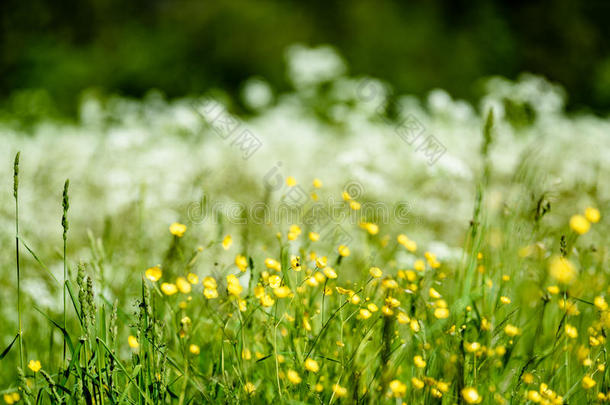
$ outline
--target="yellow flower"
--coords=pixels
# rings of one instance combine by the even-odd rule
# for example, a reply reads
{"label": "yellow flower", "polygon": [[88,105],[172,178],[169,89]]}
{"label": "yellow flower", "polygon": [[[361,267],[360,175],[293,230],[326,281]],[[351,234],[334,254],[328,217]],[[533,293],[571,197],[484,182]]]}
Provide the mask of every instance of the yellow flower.
{"label": "yellow flower", "polygon": [[367,307],[370,312],[374,312],[378,311],[378,309],[377,305],[373,303],[369,303],[367,306]]}
{"label": "yellow flower", "polygon": [[343,387],[338,384],[334,384],[332,388],[335,395],[339,397],[345,397],[347,394],[347,388]]}
{"label": "yellow flower", "polygon": [[399,312],[397,315],[397,321],[401,324],[406,324],[410,322],[410,318],[409,317],[406,313],[402,312]]}
{"label": "yellow flower", "polygon": [[170,296],[176,294],[178,291],[178,289],[176,285],[172,283],[162,283],[161,285],[161,289],[164,294]]}
{"label": "yellow flower", "polygon": [[272,307],[275,302],[275,301],[270,295],[266,294],[265,294],[260,297],[260,302],[262,306],[267,307]]}
{"label": "yellow flower", "polygon": [[534,390],[530,390],[527,394],[527,399],[535,403],[539,403],[542,399],[542,397],[539,392]]}
{"label": "yellow flower", "polygon": [[321,188],[323,184],[321,180],[317,178],[315,178],[312,183],[314,188]]}
{"label": "yellow flower", "polygon": [[129,346],[133,349],[138,349],[140,345],[136,337],[131,335],[128,338],[128,342]]}
{"label": "yellow flower", "polygon": [[200,347],[198,345],[192,344],[189,347],[189,349],[190,353],[196,355],[200,354]]}
{"label": "yellow flower", "polygon": [[228,250],[232,244],[233,243],[231,235],[226,235],[223,240],[222,243],[223,248],[226,250]]}
{"label": "yellow flower", "polygon": [[448,318],[450,313],[448,309],[446,308],[436,308],[434,311],[434,316],[438,319],[444,319]]}
{"label": "yellow flower", "polygon": [[319,233],[315,232],[309,232],[309,239],[314,242],[318,241],[320,237]]}
{"label": "yellow flower", "polygon": [[382,270],[380,268],[376,267],[371,267],[369,270],[370,275],[375,278],[380,278],[383,274]]}
{"label": "yellow flower", "polygon": [[338,252],[340,256],[345,257],[349,256],[350,254],[350,248],[344,245],[340,245],[338,248]]}
{"label": "yellow flower", "polygon": [[232,295],[237,297],[242,293],[243,289],[236,276],[232,274],[227,276],[227,291]]}
{"label": "yellow flower", "polygon": [[203,286],[208,289],[216,289],[217,287],[217,283],[215,279],[212,277],[208,276],[204,278],[202,282]]}
{"label": "yellow flower", "polygon": [[187,230],[187,226],[183,224],[176,222],[175,222],[170,225],[169,229],[171,234],[178,237],[182,237],[186,231]]}
{"label": "yellow flower", "polygon": [[355,211],[360,210],[361,206],[362,205],[358,202],[353,200],[349,202],[350,208]]}
{"label": "yellow flower", "polygon": [[549,266],[549,271],[551,276],[559,282],[563,284],[570,284],[575,278],[577,274],[576,268],[574,266],[571,261],[563,257],[556,256],[551,259]]}
{"label": "yellow flower", "polygon": [[288,297],[291,293],[291,291],[289,287],[285,286],[282,286],[275,288],[273,291],[275,295],[279,298],[283,298]]}
{"label": "yellow flower", "polygon": [[508,336],[513,337],[520,334],[521,333],[519,328],[513,325],[509,324],[508,323],[504,329],[504,331]]}
{"label": "yellow flower", "polygon": [[308,358],[305,361],[305,368],[309,371],[316,373],[319,371],[319,366],[317,362],[314,359]]}
{"label": "yellow flower", "polygon": [[474,342],[470,343],[464,342],[464,347],[467,352],[472,353],[476,352],[481,348],[481,344],[477,342]]}
{"label": "yellow flower", "polygon": [[337,274],[333,268],[329,267],[325,267],[323,271],[325,276],[330,279],[335,279],[338,277]]}
{"label": "yellow flower", "polygon": [[364,320],[365,320],[371,317],[372,314],[371,313],[368,309],[362,308],[359,311],[359,317]]}
{"label": "yellow flower", "polygon": [[293,270],[297,272],[301,271],[300,257],[298,256],[293,256],[295,255],[291,256],[291,266]]}
{"label": "yellow flower", "polygon": [[265,264],[267,268],[275,270],[279,272],[280,270],[281,272],[281,265],[277,260],[270,258],[266,258],[265,260]]}
{"label": "yellow flower", "polygon": [[417,246],[416,242],[412,240],[405,235],[404,234],[400,234],[397,238],[398,243],[399,243],[404,246],[407,250],[411,252],[415,252],[417,248]]}
{"label": "yellow flower", "polygon": [[361,299],[357,294],[352,294],[350,297],[350,303],[355,304],[353,305],[358,305],[360,303]]}
{"label": "yellow flower", "polygon": [[574,339],[578,337],[578,330],[573,326],[569,324],[566,324],[565,328],[565,332],[567,336]]}
{"label": "yellow flower", "polygon": [[420,326],[419,322],[415,319],[411,319],[410,323],[410,327],[412,331],[416,333],[420,331]]}
{"label": "yellow flower", "polygon": [[208,299],[213,299],[218,297],[218,293],[216,289],[217,288],[205,288],[203,292],[204,296]]}
{"label": "yellow flower", "polygon": [[578,215],[573,215],[570,219],[569,224],[571,229],[575,232],[581,235],[586,233],[589,231],[590,227],[591,226],[589,221],[584,216],[577,214]]}
{"label": "yellow flower", "polygon": [[592,223],[598,223],[601,217],[600,211],[598,209],[591,207],[587,207],[585,210],[585,216],[588,221]]}
{"label": "yellow flower", "polygon": [[193,273],[188,273],[187,275],[187,279],[189,283],[193,284],[193,285],[198,283],[199,281],[199,279],[197,275]]}
{"label": "yellow flower", "polygon": [[365,229],[369,234],[374,235],[378,234],[379,230],[379,226],[377,224],[368,222],[365,222],[361,224],[361,227]]}
{"label": "yellow flower", "polygon": [[248,266],[248,262],[246,257],[242,255],[238,254],[237,256],[236,254],[235,263],[237,267],[238,267],[240,271],[245,272]]}
{"label": "yellow flower", "polygon": [[419,259],[416,259],[413,265],[415,270],[420,271],[424,271],[425,269],[425,263],[423,260]]}
{"label": "yellow flower", "polygon": [[551,286],[547,287],[547,291],[551,294],[558,294],[560,291],[559,287],[555,285],[553,286]]}
{"label": "yellow flower", "polygon": [[184,294],[189,294],[191,291],[191,284],[183,277],[178,277],[176,280],[176,285],[179,291]]}
{"label": "yellow flower", "polygon": [[500,302],[504,304],[509,304],[511,303],[511,299],[510,298],[505,296],[501,296],[500,298]]}
{"label": "yellow flower", "polygon": [[603,296],[596,296],[594,300],[594,304],[599,310],[604,311],[608,309],[608,305]]}
{"label": "yellow flower", "polygon": [[268,282],[271,288],[276,288],[280,286],[281,284],[281,277],[277,275],[272,275],[268,277]]}
{"label": "yellow flower", "polygon": [[245,390],[247,394],[251,395],[255,393],[256,389],[255,385],[253,383],[249,382],[247,382],[244,387]]}
{"label": "yellow flower", "polygon": [[293,187],[297,185],[297,181],[296,181],[295,177],[291,176],[288,176],[286,179],[286,183],[288,187]]}
{"label": "yellow flower", "polygon": [[463,398],[466,403],[471,404],[477,404],[481,402],[483,398],[481,397],[476,389],[476,388],[471,387],[467,387],[463,389],[462,389],[461,393]]}
{"label": "yellow flower", "polygon": [[433,288],[430,288],[429,291],[429,297],[433,299],[437,299],[441,298],[441,294]]}
{"label": "yellow flower", "polygon": [[302,379],[299,374],[295,371],[291,369],[290,368],[287,372],[287,377],[290,382],[296,385],[297,384],[301,383]]}
{"label": "yellow flower", "polygon": [[407,390],[406,384],[405,384],[400,381],[395,379],[396,380],[393,380],[389,383],[389,387],[394,397],[399,398],[399,397],[403,397],[406,393],[406,388]]}
{"label": "yellow flower", "polygon": [[145,274],[146,278],[147,278],[153,282],[155,282],[159,280],[162,276],[162,271],[159,266],[156,266],[149,268],[145,271]]}
{"label": "yellow flower", "polygon": [[414,363],[417,368],[424,368],[426,367],[426,363],[422,357],[423,356],[417,355],[415,355],[413,361],[414,359]]}
{"label": "yellow flower", "polygon": [[415,377],[411,377],[411,382],[414,388],[419,390],[423,388],[425,384],[421,379]]}
{"label": "yellow flower", "polygon": [[316,265],[318,268],[322,268],[326,267],[327,263],[327,257],[325,256],[320,256],[322,257],[317,257],[315,260]]}
{"label": "yellow flower", "polygon": [[4,393],[3,398],[6,403],[6,404],[11,405],[17,403],[21,398],[19,393],[17,392],[12,392],[14,393],[5,394]]}
{"label": "yellow flower", "polygon": [[28,364],[28,368],[31,370],[36,373],[41,369],[41,365],[40,361],[36,360],[30,360]]}
{"label": "yellow flower", "polygon": [[587,389],[591,389],[592,388],[596,385],[596,381],[589,376],[587,374],[582,380],[582,384],[583,388]]}

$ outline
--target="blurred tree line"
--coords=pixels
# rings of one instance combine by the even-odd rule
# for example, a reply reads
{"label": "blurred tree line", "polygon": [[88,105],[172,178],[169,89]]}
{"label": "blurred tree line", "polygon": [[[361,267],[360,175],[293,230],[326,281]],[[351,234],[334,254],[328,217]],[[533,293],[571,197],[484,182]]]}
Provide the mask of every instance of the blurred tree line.
{"label": "blurred tree line", "polygon": [[18,113],[36,107],[40,113],[69,116],[75,112],[79,96],[84,89],[93,87],[102,92],[139,97],[154,87],[171,97],[195,94],[211,87],[220,87],[236,93],[243,80],[253,75],[264,76],[278,91],[288,88],[283,57],[287,46],[296,42],[312,45],[326,43],[336,46],[347,60],[351,74],[367,74],[388,80],[398,92],[422,95],[433,88],[444,88],[456,97],[475,101],[481,89],[479,78],[497,74],[512,78],[524,71],[540,74],[567,87],[570,108],[606,113],[610,108],[610,23],[610,2],[606,0],[545,0],[536,2],[521,0],[424,0],[408,1],[374,0],[335,1],[259,0],[208,1],[204,0],[84,0],[2,0],[0,7],[0,104],[4,110]]}

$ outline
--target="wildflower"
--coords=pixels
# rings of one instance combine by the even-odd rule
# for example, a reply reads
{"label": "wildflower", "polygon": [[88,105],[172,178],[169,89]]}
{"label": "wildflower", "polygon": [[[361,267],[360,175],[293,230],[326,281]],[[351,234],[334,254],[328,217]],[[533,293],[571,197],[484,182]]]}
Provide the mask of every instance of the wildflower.
{"label": "wildflower", "polygon": [[405,235],[404,234],[400,234],[397,238],[398,243],[404,246],[407,250],[411,252],[415,252],[417,248],[417,246],[416,242],[410,239]]}
{"label": "wildflower", "polygon": [[508,323],[504,329],[504,331],[508,336],[513,337],[520,334],[521,333],[519,328],[513,325],[509,324]]}
{"label": "wildflower", "polygon": [[242,350],[242,359],[246,360],[250,360],[252,357],[251,351],[248,349],[246,348]]}
{"label": "wildflower", "polygon": [[367,306],[368,310],[372,312],[374,312],[378,311],[378,309],[377,305],[373,303],[369,303]]}
{"label": "wildflower", "polygon": [[238,254],[237,256],[236,254],[235,263],[237,267],[238,267],[240,271],[245,272],[248,266],[248,262],[246,257],[242,255]]}
{"label": "wildflower", "polygon": [[464,347],[467,352],[473,353],[479,350],[481,347],[480,343],[476,342],[469,343],[465,342],[464,343]]}
{"label": "wildflower", "polygon": [[316,188],[321,188],[323,184],[321,180],[317,178],[315,178],[312,183],[313,187]]}
{"label": "wildflower", "polygon": [[309,239],[313,242],[314,242],[318,241],[320,237],[319,233],[315,232],[309,232]]}
{"label": "wildflower", "polygon": [[591,225],[589,221],[583,216],[578,214],[574,215],[570,218],[569,224],[571,229],[580,235],[587,233],[589,230]]}
{"label": "wildflower", "polygon": [[441,308],[443,307],[439,308],[436,308],[434,311],[434,316],[438,319],[444,319],[448,318],[450,313],[448,309],[446,308]]}
{"label": "wildflower", "polygon": [[391,316],[395,313],[394,312],[389,305],[384,305],[381,310],[384,315],[387,316]]}
{"label": "wildflower", "polygon": [[266,294],[264,294],[259,299],[262,306],[266,307],[270,307],[274,305],[275,301],[270,295]]}
{"label": "wildflower", "polygon": [[161,291],[166,295],[170,296],[176,294],[178,291],[178,289],[176,285],[172,283],[162,283],[161,286]]}
{"label": "wildflower", "polygon": [[362,308],[359,311],[359,318],[365,320],[371,317],[372,316],[371,312],[368,309]]}
{"label": "wildflower", "polygon": [[278,271],[278,272],[281,271],[281,265],[277,260],[270,258],[266,258],[264,262],[267,268]]}
{"label": "wildflower", "polygon": [[461,393],[463,398],[466,403],[471,404],[477,404],[481,402],[483,398],[481,397],[476,389],[476,388],[471,387],[467,387],[463,389],[462,389]]}
{"label": "wildflower", "polygon": [[319,371],[319,366],[317,362],[314,359],[308,358],[305,361],[305,368],[309,371],[316,373]]}
{"label": "wildflower", "polygon": [[510,298],[505,296],[501,296],[500,298],[500,302],[504,304],[509,304],[511,303],[511,299]]}
{"label": "wildflower", "polygon": [[227,276],[227,291],[232,295],[237,297],[242,293],[243,289],[244,288],[240,285],[239,281],[236,276],[231,274]]}
{"label": "wildflower", "polygon": [[27,367],[35,373],[36,373],[41,370],[41,365],[40,361],[36,360],[30,360]]}
{"label": "wildflower", "polygon": [[350,254],[350,248],[344,245],[340,245],[338,248],[338,252],[340,256],[345,257],[349,256]]}
{"label": "wildflower", "polygon": [[433,299],[437,299],[441,298],[441,294],[433,288],[430,288],[429,291],[429,297]]}
{"label": "wildflower", "polygon": [[155,282],[159,280],[162,276],[162,271],[159,266],[156,266],[149,268],[145,271],[145,274],[146,278],[147,278],[153,282]]}
{"label": "wildflower", "polygon": [[286,183],[288,187],[293,187],[297,185],[297,181],[296,181],[295,177],[291,176],[288,176],[286,179]]}
{"label": "wildflower", "polygon": [[189,346],[189,350],[191,354],[196,355],[200,354],[200,347],[198,345],[192,344]]}
{"label": "wildflower", "polygon": [[362,205],[358,202],[353,200],[349,202],[350,208],[355,211],[360,210],[361,206]]}
{"label": "wildflower", "polygon": [[326,267],[327,263],[327,257],[325,256],[321,256],[323,257],[317,257],[315,260],[316,267],[321,268],[322,268]]}
{"label": "wildflower", "polygon": [[297,384],[301,383],[302,379],[299,374],[295,371],[291,369],[290,368],[287,372],[287,377],[290,382],[296,385]]}
{"label": "wildflower", "polygon": [[397,321],[401,324],[406,324],[410,322],[410,318],[409,317],[406,313],[402,312],[399,312],[397,315]]}
{"label": "wildflower", "polygon": [[325,267],[323,271],[325,276],[330,279],[336,279],[338,276],[334,269],[330,267]]}
{"label": "wildflower", "polygon": [[600,212],[598,209],[591,207],[587,207],[585,210],[585,217],[589,222],[594,223],[598,223],[601,217]]}
{"label": "wildflower", "polygon": [[592,388],[596,385],[596,381],[588,375],[584,377],[583,376],[582,383],[583,388],[587,389],[591,389]]}
{"label": "wildflower", "polygon": [[232,244],[233,243],[231,235],[226,235],[223,240],[222,243],[222,247],[225,249],[223,250],[228,250]]}
{"label": "wildflower", "polygon": [[334,384],[332,388],[335,395],[336,395],[339,397],[345,397],[347,394],[347,388],[343,387],[338,384]]}
{"label": "wildflower", "polygon": [[423,260],[419,259],[416,259],[413,265],[415,270],[420,271],[424,271],[425,269],[425,263]]}
{"label": "wildflower", "polygon": [[183,224],[176,222],[175,222],[170,225],[169,229],[171,234],[179,238],[183,236],[187,229],[187,226]]}
{"label": "wildflower", "polygon": [[410,323],[410,327],[412,331],[416,333],[420,331],[420,325],[418,321],[414,319],[411,319]]}
{"label": "wildflower", "polygon": [[188,273],[186,277],[189,283],[194,285],[198,283],[199,281],[199,279],[197,275],[193,273]]}
{"label": "wildflower", "polygon": [[578,330],[573,326],[569,324],[566,324],[565,328],[565,332],[567,336],[574,339],[578,337]]}
{"label": "wildflower", "polygon": [[425,383],[420,379],[415,377],[411,377],[411,382],[414,388],[417,389],[421,389],[424,387]]}
{"label": "wildflower", "polygon": [[204,296],[208,299],[213,299],[218,297],[218,293],[216,289],[217,288],[205,288],[203,292]]}
{"label": "wildflower", "polygon": [[281,277],[277,275],[276,275],[269,276],[268,281],[268,282],[271,288],[276,288],[280,286],[281,282]]}
{"label": "wildflower", "polygon": [[176,285],[179,291],[184,294],[189,294],[191,291],[191,284],[183,277],[178,277],[176,280]]}
{"label": "wildflower", "polygon": [[298,272],[301,271],[300,257],[298,256],[293,256],[295,255],[291,256],[291,266],[293,270]]}
{"label": "wildflower", "polygon": [[379,278],[381,277],[383,273],[382,270],[377,267],[371,267],[369,270],[370,275],[375,278]]}
{"label": "wildflower", "polygon": [[247,304],[245,300],[244,299],[240,299],[238,302],[238,306],[240,311],[243,312],[245,312],[247,308]]}
{"label": "wildflower", "polygon": [[559,293],[560,291],[559,287],[555,285],[553,286],[551,286],[547,287],[547,291],[551,294],[555,295]]}
{"label": "wildflower", "polygon": [[256,389],[255,385],[254,384],[250,382],[246,382],[244,389],[248,395],[251,395],[255,393]]}
{"label": "wildflower", "polygon": [[400,381],[395,379],[396,380],[392,380],[389,384],[389,387],[393,395],[393,396],[397,398],[402,397],[406,394],[406,384],[405,384]]}
{"label": "wildflower", "polygon": [[608,305],[603,296],[596,296],[594,300],[594,304],[599,310],[604,311],[608,309]]}
{"label": "wildflower", "polygon": [[379,226],[377,224],[368,222],[362,222],[360,225],[362,228],[366,230],[369,234],[374,235],[378,234],[379,230]]}
{"label": "wildflower", "polygon": [[527,394],[527,399],[535,403],[539,403],[542,399],[542,397],[539,392],[534,390],[530,390]]}
{"label": "wildflower", "polygon": [[291,291],[289,287],[285,286],[282,286],[275,288],[273,291],[275,295],[279,298],[283,298],[288,297],[291,293]]}
{"label": "wildflower", "polygon": [[352,294],[350,298],[350,302],[355,305],[357,305],[361,302],[361,298],[356,294]]}
{"label": "wildflower", "polygon": [[572,263],[568,259],[558,256],[556,256],[551,259],[549,266],[549,271],[551,276],[559,282],[563,284],[569,284],[573,281],[576,276],[576,269]]}
{"label": "wildflower", "polygon": [[414,363],[417,368],[425,368],[426,364],[427,364],[422,357],[423,356],[417,355],[415,355],[413,361],[414,359]]}
{"label": "wildflower", "polygon": [[136,337],[131,335],[128,338],[128,342],[129,346],[133,349],[138,349],[140,345]]}

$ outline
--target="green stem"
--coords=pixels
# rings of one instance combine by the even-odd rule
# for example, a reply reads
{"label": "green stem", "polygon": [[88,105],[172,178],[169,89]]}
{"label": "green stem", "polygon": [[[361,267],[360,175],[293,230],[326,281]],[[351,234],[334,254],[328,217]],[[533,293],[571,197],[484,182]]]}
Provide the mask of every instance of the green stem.
{"label": "green stem", "polygon": [[14,164],[14,187],[15,209],[15,223],[16,233],[15,237],[16,243],[16,260],[17,282],[17,297],[18,319],[19,350],[20,364],[22,370],[25,370],[23,351],[23,332],[22,327],[21,304],[21,295],[20,286],[21,282],[20,271],[19,237],[19,211],[18,200],[19,166],[20,152],[18,152],[15,157]]}

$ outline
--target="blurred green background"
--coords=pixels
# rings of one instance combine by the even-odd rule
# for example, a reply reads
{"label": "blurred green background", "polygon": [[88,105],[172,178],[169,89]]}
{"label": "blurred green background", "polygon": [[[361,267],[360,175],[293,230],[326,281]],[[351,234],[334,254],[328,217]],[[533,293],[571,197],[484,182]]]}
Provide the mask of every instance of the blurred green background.
{"label": "blurred green background", "polygon": [[434,88],[444,88],[456,97],[476,101],[481,90],[481,78],[499,74],[514,80],[522,71],[540,74],[566,87],[568,96],[568,108],[606,114],[610,109],[610,23],[610,2],[606,0],[508,1],[421,0],[417,1],[357,0],[348,2],[276,0],[249,1],[239,0],[217,2],[185,0],[88,0],[84,1],[4,0],[0,6],[0,110],[26,119],[40,116],[74,117],[82,90],[94,88],[98,93],[140,97],[151,89],[159,89],[169,97],[197,94],[212,87],[219,87],[235,94],[245,79],[253,75],[263,76],[279,91],[290,87],[285,75],[284,52],[288,45],[299,42],[309,45],[332,44],[345,58],[353,75],[371,75],[389,81],[397,92],[422,95]]}

